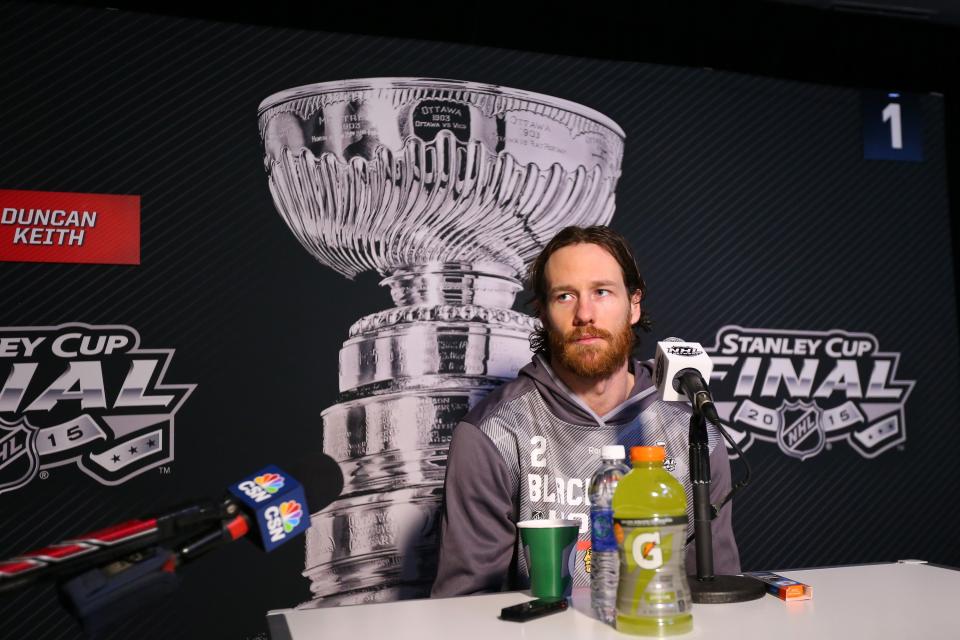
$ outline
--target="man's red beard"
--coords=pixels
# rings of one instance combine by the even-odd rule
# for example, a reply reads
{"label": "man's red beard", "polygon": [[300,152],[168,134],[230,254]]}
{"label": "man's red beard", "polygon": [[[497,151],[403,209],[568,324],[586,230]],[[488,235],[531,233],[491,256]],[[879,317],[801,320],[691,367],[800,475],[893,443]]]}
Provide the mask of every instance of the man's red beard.
{"label": "man's red beard", "polygon": [[[609,377],[627,361],[633,347],[635,337],[629,322],[625,322],[620,330],[614,333],[589,325],[575,328],[566,335],[547,327],[551,356],[555,357],[559,363],[578,376],[591,379],[599,379]],[[590,344],[579,344],[575,341],[586,337],[598,337],[603,341]]]}

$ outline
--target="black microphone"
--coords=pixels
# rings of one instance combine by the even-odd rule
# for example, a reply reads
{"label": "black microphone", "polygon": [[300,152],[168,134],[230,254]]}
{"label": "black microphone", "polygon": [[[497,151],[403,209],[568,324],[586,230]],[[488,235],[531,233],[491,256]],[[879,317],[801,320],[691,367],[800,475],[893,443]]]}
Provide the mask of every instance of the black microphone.
{"label": "black microphone", "polygon": [[[218,500],[202,500],[156,516],[130,520],[30,551],[0,562],[0,593],[16,589],[48,578],[62,579],[157,546],[177,548],[177,561],[189,561],[224,543],[248,536],[262,549],[270,551],[300,535],[309,527],[311,509],[318,512],[338,497],[343,484],[342,475],[335,461],[322,454],[318,458],[325,477],[322,481],[315,472],[305,476],[311,481],[306,488],[277,466],[268,466],[229,486],[226,496]],[[315,499],[308,509],[307,492]],[[312,469],[318,469],[315,460]]]}
{"label": "black microphone", "polygon": [[690,400],[696,411],[705,417],[715,425],[719,425],[719,417],[711,396],[700,370],[693,368],[688,368],[680,371],[673,377],[673,386],[676,391],[682,391]]}

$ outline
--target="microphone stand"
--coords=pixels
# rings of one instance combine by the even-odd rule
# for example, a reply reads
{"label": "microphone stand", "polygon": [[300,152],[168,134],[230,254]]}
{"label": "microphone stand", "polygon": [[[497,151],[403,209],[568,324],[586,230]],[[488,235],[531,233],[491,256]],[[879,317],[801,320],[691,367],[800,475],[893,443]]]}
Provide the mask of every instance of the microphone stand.
{"label": "microphone stand", "polygon": [[714,510],[710,502],[711,475],[708,440],[705,418],[694,403],[690,421],[689,438],[689,460],[694,510],[694,528],[696,559],[696,575],[689,575],[688,579],[694,603],[715,604],[747,601],[760,598],[766,593],[764,583],[749,577],[726,575],[714,576],[711,521],[714,515]]}

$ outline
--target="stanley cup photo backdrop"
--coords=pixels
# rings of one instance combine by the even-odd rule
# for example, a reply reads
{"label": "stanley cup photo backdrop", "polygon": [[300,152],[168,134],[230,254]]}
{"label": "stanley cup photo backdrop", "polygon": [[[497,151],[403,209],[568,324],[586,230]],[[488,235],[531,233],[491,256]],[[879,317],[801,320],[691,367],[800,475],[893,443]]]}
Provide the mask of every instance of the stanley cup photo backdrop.
{"label": "stanley cup photo backdrop", "polygon": [[[960,479],[947,455],[957,447],[957,329],[946,184],[942,96],[899,93],[896,87],[833,87],[707,70],[558,56],[480,47],[246,26],[85,9],[4,4],[0,32],[5,94],[0,169],[0,495],[2,560],[222,492],[231,482],[273,463],[327,492],[310,510],[307,535],[268,553],[240,540],[181,568],[179,589],[136,608],[110,637],[264,637],[266,611],[426,597],[435,572],[446,448],[459,417],[531,359],[527,337],[536,325],[523,284],[526,266],[564,225],[606,224],[628,237],[649,287],[644,306],[656,323],[639,352],[653,358],[656,341],[673,335],[703,344],[713,359],[712,394],[754,470],[753,483],[734,502],[734,526],[745,571],[919,559],[960,565],[951,532],[958,523],[937,497]],[[80,638],[82,628],[61,608],[51,583],[0,595],[9,637]],[[576,495],[562,491],[552,509],[559,517],[578,511]]]}
{"label": "stanley cup photo backdrop", "polygon": [[302,245],[323,264],[349,278],[367,269],[381,275],[396,307],[357,319],[340,353],[339,402],[322,413],[324,450],[341,464],[346,484],[338,502],[315,516],[307,541],[306,574],[322,601],[356,602],[428,595],[436,570],[440,506],[446,449],[458,419],[497,384],[514,376],[529,359],[529,338],[535,319],[512,310],[526,268],[546,242],[564,226],[606,224],[612,217],[624,135],[615,123],[591,109],[560,99],[476,83],[406,78],[323,83],[292,89],[264,100],[260,112],[270,189],[278,209]]}

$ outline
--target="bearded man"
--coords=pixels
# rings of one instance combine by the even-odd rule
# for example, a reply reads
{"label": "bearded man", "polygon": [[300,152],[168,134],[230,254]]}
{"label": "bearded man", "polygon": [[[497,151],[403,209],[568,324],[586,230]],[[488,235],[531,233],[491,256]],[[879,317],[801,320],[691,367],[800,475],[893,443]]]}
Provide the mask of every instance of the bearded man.
{"label": "bearded man", "polygon": [[[601,446],[620,443],[626,447],[661,444],[667,451],[665,466],[685,487],[691,533],[693,520],[688,461],[689,406],[659,401],[652,376],[653,362],[632,359],[636,329],[649,330],[650,320],[641,307],[647,289],[625,238],[605,227],[567,227],[548,243],[531,267],[527,283],[543,328],[531,337],[533,360],[519,371],[518,378],[498,388],[474,408],[455,429],[448,456],[438,572],[431,595],[447,596],[523,588],[529,583],[516,523],[530,519],[577,519],[581,523],[573,575],[574,586],[589,585],[590,541],[588,489],[590,476],[599,465]],[[731,504],[727,504],[712,523],[715,574],[738,574],[741,566],[732,528]],[[712,473],[711,503],[717,503],[730,491],[730,463],[719,432],[709,425],[710,466]],[[695,544],[686,547],[687,573],[695,572]]]}

